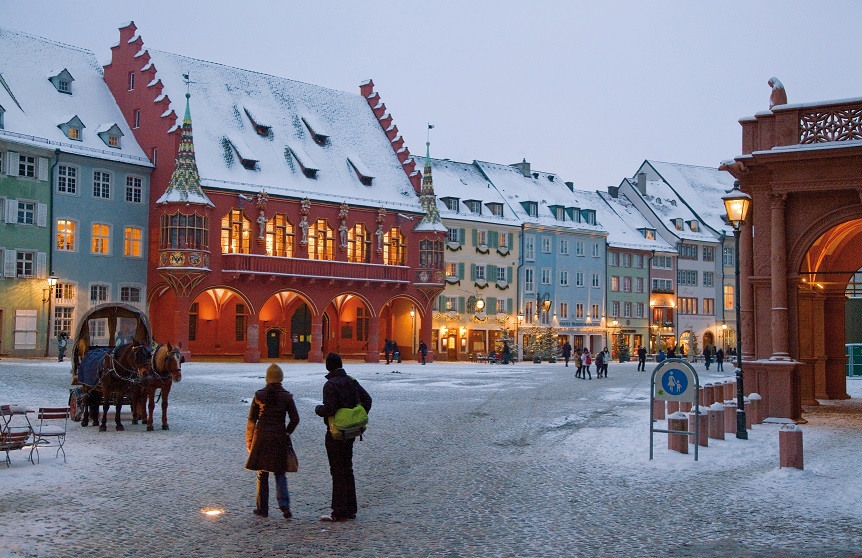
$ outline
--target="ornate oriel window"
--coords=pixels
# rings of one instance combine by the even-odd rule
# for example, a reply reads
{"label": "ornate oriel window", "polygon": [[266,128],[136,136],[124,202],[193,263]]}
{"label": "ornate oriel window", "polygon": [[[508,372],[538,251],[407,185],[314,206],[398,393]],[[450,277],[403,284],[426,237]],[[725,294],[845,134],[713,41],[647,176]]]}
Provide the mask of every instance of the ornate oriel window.
{"label": "ornate oriel window", "polygon": [[348,230],[348,262],[367,263],[370,261],[370,251],[371,235],[362,223],[358,223]]}
{"label": "ornate oriel window", "polygon": [[237,209],[232,209],[229,214],[222,218],[222,226],[221,247],[223,253],[250,253],[249,242],[251,228],[249,220],[245,218],[241,210]]}
{"label": "ornate oriel window", "polygon": [[405,265],[406,259],[406,247],[405,238],[398,227],[394,227],[384,234],[383,258],[386,265]]}
{"label": "ornate oriel window", "polygon": [[287,257],[293,257],[294,253],[294,227],[284,214],[276,213],[266,224],[266,252],[268,256]]}
{"label": "ornate oriel window", "polygon": [[443,269],[444,263],[444,253],[443,242],[439,240],[423,239],[419,245],[419,268],[426,269]]}
{"label": "ornate oriel window", "polygon": [[316,260],[334,260],[334,244],[335,246],[333,231],[328,225],[325,219],[319,219],[309,226],[308,235],[308,258]]}
{"label": "ornate oriel window", "polygon": [[161,216],[161,229],[160,248],[208,250],[208,218],[195,213],[189,215],[178,212],[173,214]]}

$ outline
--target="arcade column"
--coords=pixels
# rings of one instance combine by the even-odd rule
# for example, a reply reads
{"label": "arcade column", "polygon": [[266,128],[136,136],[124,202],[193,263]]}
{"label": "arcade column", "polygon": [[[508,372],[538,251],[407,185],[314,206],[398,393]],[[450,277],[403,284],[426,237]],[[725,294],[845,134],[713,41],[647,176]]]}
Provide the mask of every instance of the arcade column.
{"label": "arcade column", "polygon": [[372,363],[376,363],[380,361],[379,342],[379,327],[380,317],[377,315],[369,317],[368,345],[365,362]]}
{"label": "arcade column", "polygon": [[257,314],[248,316],[248,322],[246,328],[246,345],[244,355],[244,362],[252,363],[256,363],[260,362],[259,340],[259,322]]}
{"label": "arcade column", "polygon": [[323,362],[322,344],[323,344],[323,314],[313,314],[311,320],[311,345],[308,357],[309,362],[318,363]]}

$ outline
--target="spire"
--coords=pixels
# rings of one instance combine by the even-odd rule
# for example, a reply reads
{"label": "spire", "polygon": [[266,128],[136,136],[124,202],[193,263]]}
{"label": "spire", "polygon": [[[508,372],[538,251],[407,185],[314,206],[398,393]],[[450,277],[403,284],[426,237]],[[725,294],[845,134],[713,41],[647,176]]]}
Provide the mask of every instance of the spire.
{"label": "spire", "polygon": [[175,163],[175,167],[167,189],[157,202],[161,204],[176,202],[200,204],[214,206],[202,189],[200,182],[200,178],[196,163],[193,139],[192,124],[190,110],[190,93],[186,92],[186,107],[182,126],[181,139]]}
{"label": "spire", "polygon": [[[423,224],[429,225],[442,224],[436,202],[436,196],[434,192],[430,154],[430,141],[426,141],[426,154],[421,186],[420,197],[420,203],[426,214],[420,222],[420,225]],[[428,126],[429,130],[434,127],[430,123]]]}

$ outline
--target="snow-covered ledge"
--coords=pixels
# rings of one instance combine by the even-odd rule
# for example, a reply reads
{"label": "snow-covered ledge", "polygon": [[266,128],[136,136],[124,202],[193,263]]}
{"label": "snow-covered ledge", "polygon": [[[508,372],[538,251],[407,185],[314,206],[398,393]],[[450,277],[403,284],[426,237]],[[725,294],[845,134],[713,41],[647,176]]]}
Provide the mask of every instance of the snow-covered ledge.
{"label": "snow-covered ledge", "polygon": [[459,243],[450,241],[446,243],[446,247],[450,250],[453,251],[457,251],[462,249],[462,245]]}
{"label": "snow-covered ledge", "polygon": [[497,250],[498,254],[499,254],[502,256],[507,256],[510,252],[510,250],[509,249],[505,247],[501,248],[498,247]]}
{"label": "snow-covered ledge", "polygon": [[487,254],[489,251],[489,247],[485,244],[481,244],[476,246],[476,252],[482,254]]}
{"label": "snow-covered ledge", "polygon": [[483,289],[487,287],[488,286],[488,282],[483,279],[479,279],[481,280],[475,280],[474,285],[478,288]]}
{"label": "snow-covered ledge", "polygon": [[496,287],[501,290],[503,290],[508,289],[509,285],[507,281],[496,281]]}

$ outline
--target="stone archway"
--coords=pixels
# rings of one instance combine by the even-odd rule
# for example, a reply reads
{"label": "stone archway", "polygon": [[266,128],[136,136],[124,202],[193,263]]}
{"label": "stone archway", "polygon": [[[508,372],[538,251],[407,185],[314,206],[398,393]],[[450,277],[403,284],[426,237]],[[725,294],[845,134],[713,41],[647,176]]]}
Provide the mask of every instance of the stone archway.
{"label": "stone archway", "polygon": [[854,269],[860,268],[859,250],[862,240],[862,142],[862,100],[842,101],[780,106],[740,121],[743,128],[742,155],[722,166],[740,180],[741,189],[752,196],[752,210],[741,230],[739,255],[743,288],[739,294],[742,311],[741,335],[745,393],[757,392],[762,396],[766,415],[802,421],[802,404],[816,404],[817,399],[847,397],[844,370],[844,289]]}

